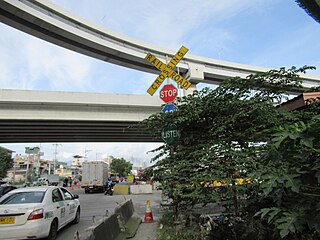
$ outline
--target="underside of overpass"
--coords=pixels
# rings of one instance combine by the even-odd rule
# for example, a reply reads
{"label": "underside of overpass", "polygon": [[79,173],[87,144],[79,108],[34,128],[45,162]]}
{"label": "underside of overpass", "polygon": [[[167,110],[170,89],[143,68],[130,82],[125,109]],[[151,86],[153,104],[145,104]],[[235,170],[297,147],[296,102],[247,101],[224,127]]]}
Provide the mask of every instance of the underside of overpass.
{"label": "underside of overpass", "polygon": [[20,90],[0,89],[0,143],[30,143],[34,142],[38,143],[61,142],[161,142],[160,138],[154,137],[144,131],[139,123],[153,114],[161,111],[161,99],[145,95],[110,94],[102,93],[64,92],[50,91]]}
{"label": "underside of overpass", "polygon": [[144,131],[139,126],[138,122],[121,122],[99,121],[83,121],[61,120],[0,120],[0,143],[22,143],[26,142],[30,143],[34,142],[38,143],[53,142],[162,142],[161,138],[152,136]]}

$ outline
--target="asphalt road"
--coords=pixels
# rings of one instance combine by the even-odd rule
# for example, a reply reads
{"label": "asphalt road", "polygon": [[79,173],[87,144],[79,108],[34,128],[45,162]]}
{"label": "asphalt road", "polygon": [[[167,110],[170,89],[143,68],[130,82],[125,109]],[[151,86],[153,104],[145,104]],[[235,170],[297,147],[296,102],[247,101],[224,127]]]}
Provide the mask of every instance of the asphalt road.
{"label": "asphalt road", "polygon": [[100,193],[95,193],[85,194],[83,189],[77,189],[70,191],[79,195],[80,202],[81,206],[81,216],[79,224],[70,224],[65,227],[58,232],[57,240],[73,240],[76,230],[83,236],[85,235],[85,229],[93,225],[93,219],[98,220],[105,216],[107,210],[109,215],[113,214],[116,207],[127,200],[132,199],[135,208],[135,212],[143,219],[146,206],[146,201],[149,200],[151,201],[151,206],[153,215],[155,220],[160,216],[159,208],[161,199],[161,191],[154,191],[153,194],[139,195],[115,195],[111,196]]}

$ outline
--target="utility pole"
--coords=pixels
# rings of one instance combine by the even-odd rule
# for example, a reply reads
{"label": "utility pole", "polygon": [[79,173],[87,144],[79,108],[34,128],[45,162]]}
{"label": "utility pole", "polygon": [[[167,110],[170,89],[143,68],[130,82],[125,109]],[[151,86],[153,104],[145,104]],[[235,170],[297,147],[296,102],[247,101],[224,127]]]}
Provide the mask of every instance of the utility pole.
{"label": "utility pole", "polygon": [[55,173],[56,167],[57,153],[57,144],[54,144],[54,163],[53,170],[54,168],[53,173],[54,175]]}
{"label": "utility pole", "polygon": [[85,162],[87,162],[88,161],[87,156],[87,154],[91,151],[93,150],[87,150],[85,147],[85,155],[84,159],[85,157]]}
{"label": "utility pole", "polygon": [[53,167],[54,171],[53,169],[53,174],[55,174],[56,167],[57,155],[58,154],[57,147],[62,144],[56,144],[58,143],[54,144],[53,143],[54,149],[54,169]]}
{"label": "utility pole", "polygon": [[[96,152],[96,159],[94,160],[98,161],[98,155],[102,155],[100,154],[102,153]],[[100,160],[102,160],[101,158]]]}
{"label": "utility pole", "polygon": [[16,180],[15,181],[16,177],[16,167],[15,162],[14,160],[13,167],[14,170],[13,175],[13,184],[15,184]]}
{"label": "utility pole", "polygon": [[40,176],[40,169],[41,163],[40,159],[41,153],[41,142],[39,146],[39,151],[37,153],[37,171],[38,179]]}
{"label": "utility pole", "polygon": [[25,182],[26,186],[27,185],[28,179],[28,175],[30,160],[30,155],[31,154],[27,153],[27,165],[26,169]]}

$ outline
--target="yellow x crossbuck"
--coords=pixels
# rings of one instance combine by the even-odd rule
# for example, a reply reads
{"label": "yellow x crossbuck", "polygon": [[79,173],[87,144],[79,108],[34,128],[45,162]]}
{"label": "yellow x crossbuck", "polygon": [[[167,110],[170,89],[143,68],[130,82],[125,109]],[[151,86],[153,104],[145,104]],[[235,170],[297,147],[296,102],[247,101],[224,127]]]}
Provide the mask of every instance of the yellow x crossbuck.
{"label": "yellow x crossbuck", "polygon": [[177,82],[178,85],[187,90],[190,87],[191,83],[180,75],[174,71],[174,67],[178,64],[183,57],[188,51],[189,49],[183,46],[178,50],[178,51],[173,57],[167,65],[163,63],[163,62],[153,55],[149,53],[146,55],[145,59],[159,70],[161,71],[160,75],[159,75],[149,88],[147,91],[151,96],[156,92],[159,87],[167,77],[169,77],[176,82]]}

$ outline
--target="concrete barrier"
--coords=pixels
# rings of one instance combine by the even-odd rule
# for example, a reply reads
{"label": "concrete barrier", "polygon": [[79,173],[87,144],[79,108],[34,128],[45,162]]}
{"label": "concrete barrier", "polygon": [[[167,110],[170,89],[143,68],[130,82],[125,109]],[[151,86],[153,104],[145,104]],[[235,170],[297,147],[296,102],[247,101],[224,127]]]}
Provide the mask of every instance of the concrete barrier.
{"label": "concrete barrier", "polygon": [[122,240],[134,237],[139,226],[142,221],[140,217],[135,214],[133,205],[132,200],[128,200],[128,201],[122,204],[115,209],[115,213],[109,217],[101,219],[94,225],[86,229],[86,236],[80,240],[106,240],[104,239],[113,240]]}
{"label": "concrete barrier", "polygon": [[135,214],[132,200],[129,200],[119,207],[118,206],[115,210],[115,214],[119,216],[120,220],[120,227],[124,228],[125,230],[124,234],[126,238],[133,238],[139,226],[142,221],[140,217]]}
{"label": "concrete barrier", "polygon": [[121,195],[129,195],[129,185],[120,185],[116,184],[114,187],[114,194]]}
{"label": "concrete barrier", "polygon": [[130,193],[133,194],[152,194],[152,185],[150,184],[147,184],[143,185],[131,185],[130,188]]}
{"label": "concrete barrier", "polygon": [[110,216],[111,217],[101,219],[94,225],[86,229],[86,237],[85,235],[83,239],[88,240],[93,240],[106,239],[106,236],[108,236],[108,239],[113,240],[124,240],[125,238],[123,233],[122,233],[120,225],[118,219],[118,215],[114,214]]}

